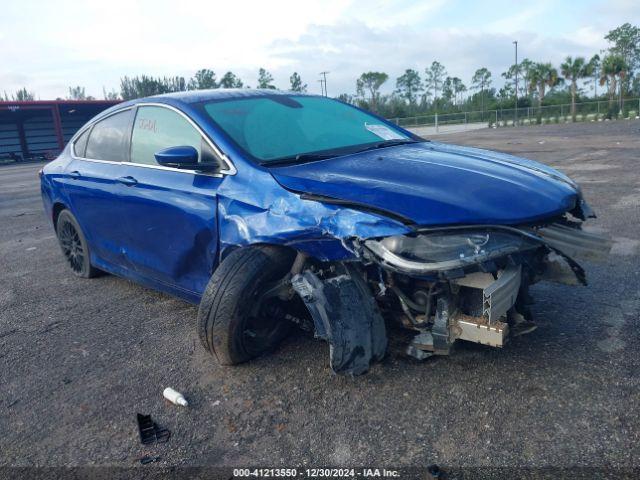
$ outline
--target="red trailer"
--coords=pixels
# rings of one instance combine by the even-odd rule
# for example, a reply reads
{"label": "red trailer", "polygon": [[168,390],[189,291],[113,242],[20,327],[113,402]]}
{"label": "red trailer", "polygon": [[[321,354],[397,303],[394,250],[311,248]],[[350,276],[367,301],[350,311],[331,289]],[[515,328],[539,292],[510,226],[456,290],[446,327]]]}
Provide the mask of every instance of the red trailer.
{"label": "red trailer", "polygon": [[0,101],[0,160],[13,159],[11,160],[48,159],[56,157],[77,130],[91,118],[100,112],[120,102],[118,101],[96,100],[56,100],[52,101]]}

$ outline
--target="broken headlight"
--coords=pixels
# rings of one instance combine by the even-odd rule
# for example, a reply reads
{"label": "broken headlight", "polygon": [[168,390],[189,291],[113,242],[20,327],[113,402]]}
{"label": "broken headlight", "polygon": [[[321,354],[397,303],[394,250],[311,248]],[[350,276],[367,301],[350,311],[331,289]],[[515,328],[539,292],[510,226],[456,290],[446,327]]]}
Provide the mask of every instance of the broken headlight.
{"label": "broken headlight", "polygon": [[409,273],[424,273],[448,270],[482,262],[494,258],[520,251],[539,247],[539,243],[525,237],[503,232],[476,231],[468,232],[422,234],[415,236],[393,236],[378,240],[368,240],[363,244],[371,253],[385,264],[395,269]]}

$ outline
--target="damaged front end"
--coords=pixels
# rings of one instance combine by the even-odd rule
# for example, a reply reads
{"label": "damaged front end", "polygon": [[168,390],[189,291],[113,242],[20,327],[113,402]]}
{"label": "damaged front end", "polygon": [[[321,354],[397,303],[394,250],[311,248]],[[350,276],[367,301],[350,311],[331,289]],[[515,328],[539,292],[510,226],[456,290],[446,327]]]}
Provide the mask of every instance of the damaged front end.
{"label": "damaged front end", "polygon": [[421,360],[434,355],[448,355],[455,341],[464,340],[496,347],[504,347],[510,336],[531,332],[535,327],[530,309],[529,287],[538,281],[547,280],[573,285],[586,283],[585,270],[576,262],[580,259],[597,260],[606,256],[611,248],[610,240],[581,230],[581,224],[564,217],[553,223],[520,226],[478,225],[417,229],[410,234],[352,241],[358,260],[308,268],[293,277],[292,286],[304,301],[314,321],[316,334],[331,344],[331,368],[336,372],[357,374],[366,372],[371,362],[381,359],[388,341],[383,317],[388,323],[395,322],[415,333],[406,348],[406,353]]}

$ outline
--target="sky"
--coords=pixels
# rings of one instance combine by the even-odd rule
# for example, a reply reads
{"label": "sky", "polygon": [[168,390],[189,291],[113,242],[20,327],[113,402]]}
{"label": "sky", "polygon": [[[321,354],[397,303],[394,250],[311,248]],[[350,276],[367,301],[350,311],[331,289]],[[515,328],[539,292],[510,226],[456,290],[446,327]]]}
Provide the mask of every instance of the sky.
{"label": "sky", "polygon": [[435,59],[444,64],[449,75],[460,77],[467,86],[476,68],[487,67],[493,74],[495,87],[503,84],[500,76],[514,61],[514,40],[518,40],[518,57],[558,64],[568,55],[589,57],[607,47],[604,34],[625,22],[640,25],[640,0],[483,0],[479,1],[461,0],[281,0],[264,1],[172,0],[112,0],[106,1],[4,0],[0,14],[0,92],[12,93],[24,86],[42,100],[68,96],[69,86],[84,85],[87,94],[102,99],[103,90],[119,90],[120,77],[144,74],[192,76],[200,67],[214,70],[219,78],[229,69],[241,77],[245,84],[256,87],[258,68],[263,67],[273,74],[276,86],[287,90],[291,73],[297,71],[310,92],[320,93],[319,72],[327,71],[328,94],[355,93],[355,79],[364,71],[384,71],[390,76],[382,91],[393,92],[396,78],[410,67],[422,73]]}

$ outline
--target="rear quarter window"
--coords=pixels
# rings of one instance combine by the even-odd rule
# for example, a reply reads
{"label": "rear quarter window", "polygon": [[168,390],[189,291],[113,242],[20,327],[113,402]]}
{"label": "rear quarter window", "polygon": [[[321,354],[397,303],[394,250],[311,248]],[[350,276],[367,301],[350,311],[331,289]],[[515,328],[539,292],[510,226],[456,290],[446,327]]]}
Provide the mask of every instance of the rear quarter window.
{"label": "rear quarter window", "polygon": [[78,157],[84,157],[85,155],[87,143],[91,129],[89,128],[79,136],[74,143],[73,146],[74,155]]}

